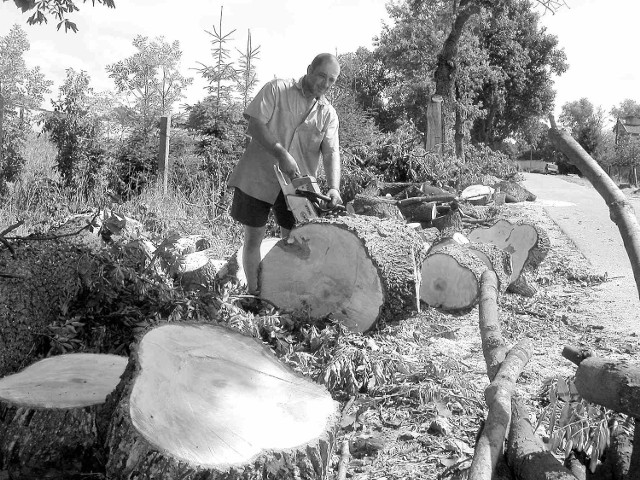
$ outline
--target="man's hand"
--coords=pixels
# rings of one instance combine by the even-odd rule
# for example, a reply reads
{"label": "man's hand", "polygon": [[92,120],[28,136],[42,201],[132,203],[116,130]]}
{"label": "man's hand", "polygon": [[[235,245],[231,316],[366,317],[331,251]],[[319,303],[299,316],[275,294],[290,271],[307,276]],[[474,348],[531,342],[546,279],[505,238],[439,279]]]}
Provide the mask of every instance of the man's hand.
{"label": "man's hand", "polygon": [[330,189],[327,193],[327,194],[331,199],[331,200],[328,205],[328,208],[333,208],[339,204],[342,204],[342,199],[338,190],[336,189]]}
{"label": "man's hand", "polygon": [[288,151],[282,148],[278,150],[278,154],[277,156],[280,170],[290,179],[300,177],[300,171],[298,166],[295,160]]}

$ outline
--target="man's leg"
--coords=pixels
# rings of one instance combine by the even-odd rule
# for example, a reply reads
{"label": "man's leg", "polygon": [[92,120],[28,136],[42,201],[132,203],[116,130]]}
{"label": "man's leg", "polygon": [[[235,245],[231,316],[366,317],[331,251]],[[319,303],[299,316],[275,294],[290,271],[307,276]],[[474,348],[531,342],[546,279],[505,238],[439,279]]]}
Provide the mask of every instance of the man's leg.
{"label": "man's leg", "polygon": [[244,232],[243,259],[243,265],[247,281],[248,294],[259,295],[258,275],[261,258],[260,251],[261,243],[265,236],[266,226],[260,227],[253,227],[245,225]]}

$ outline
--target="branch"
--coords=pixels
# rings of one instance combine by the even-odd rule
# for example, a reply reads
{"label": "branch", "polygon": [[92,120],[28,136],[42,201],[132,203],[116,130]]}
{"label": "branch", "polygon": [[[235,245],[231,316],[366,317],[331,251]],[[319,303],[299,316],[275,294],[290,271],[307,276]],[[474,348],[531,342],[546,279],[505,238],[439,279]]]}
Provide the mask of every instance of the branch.
{"label": "branch", "polygon": [[505,358],[508,350],[501,334],[501,329],[499,321],[497,301],[498,295],[498,281],[495,272],[487,269],[481,276],[481,280],[479,306],[479,322],[482,345],[489,380],[493,381],[500,368],[501,363]]}

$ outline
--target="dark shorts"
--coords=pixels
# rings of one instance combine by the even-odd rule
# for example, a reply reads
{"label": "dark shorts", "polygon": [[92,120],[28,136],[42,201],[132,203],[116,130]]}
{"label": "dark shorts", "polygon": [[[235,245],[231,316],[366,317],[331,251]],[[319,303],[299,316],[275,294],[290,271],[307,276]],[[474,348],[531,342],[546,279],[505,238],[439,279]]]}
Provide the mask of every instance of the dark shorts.
{"label": "dark shorts", "polygon": [[291,211],[288,210],[282,190],[273,205],[255,198],[244,193],[238,188],[234,188],[234,196],[231,209],[231,215],[233,219],[244,225],[252,227],[262,227],[266,225],[270,210],[273,209],[274,215],[277,223],[280,227],[290,230],[295,226],[295,219]]}

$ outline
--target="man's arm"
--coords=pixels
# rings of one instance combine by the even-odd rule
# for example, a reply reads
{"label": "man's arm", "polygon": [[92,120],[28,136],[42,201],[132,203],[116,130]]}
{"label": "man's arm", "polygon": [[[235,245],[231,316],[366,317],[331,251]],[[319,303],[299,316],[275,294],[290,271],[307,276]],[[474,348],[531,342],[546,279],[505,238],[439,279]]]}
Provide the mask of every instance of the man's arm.
{"label": "man's arm", "polygon": [[328,208],[332,208],[343,202],[339,192],[341,177],[341,164],[339,150],[335,150],[331,152],[323,155],[323,164],[329,189],[327,195],[332,198]]}
{"label": "man's arm", "polygon": [[295,160],[283,146],[278,141],[268,128],[265,123],[254,117],[249,117],[248,132],[261,146],[275,157],[278,161],[280,169],[287,176],[292,179],[300,176],[300,170]]}

